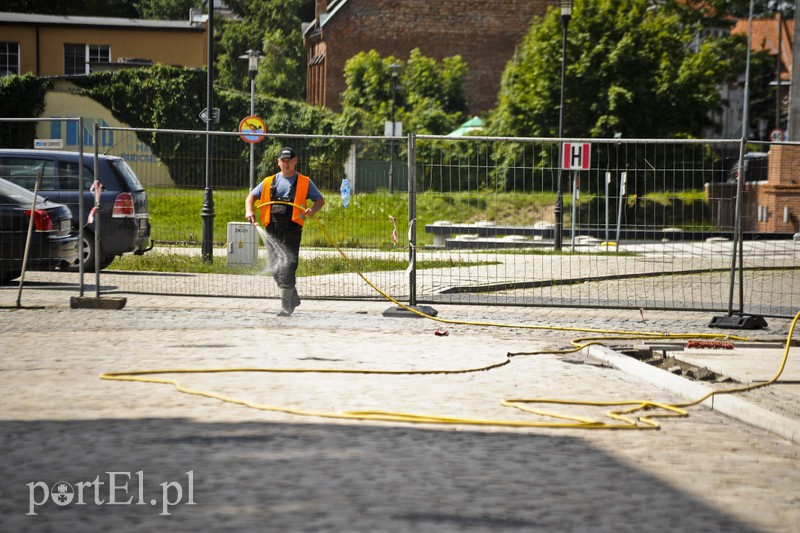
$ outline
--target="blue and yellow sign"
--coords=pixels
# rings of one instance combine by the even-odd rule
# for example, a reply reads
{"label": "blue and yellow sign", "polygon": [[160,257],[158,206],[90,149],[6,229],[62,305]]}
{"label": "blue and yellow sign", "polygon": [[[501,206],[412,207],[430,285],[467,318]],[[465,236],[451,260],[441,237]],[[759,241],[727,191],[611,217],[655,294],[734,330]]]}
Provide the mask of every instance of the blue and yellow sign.
{"label": "blue and yellow sign", "polygon": [[241,137],[244,141],[253,144],[262,141],[264,138],[262,134],[266,133],[266,127],[264,121],[260,118],[256,116],[248,116],[241,121],[239,127],[239,132],[242,134]]}

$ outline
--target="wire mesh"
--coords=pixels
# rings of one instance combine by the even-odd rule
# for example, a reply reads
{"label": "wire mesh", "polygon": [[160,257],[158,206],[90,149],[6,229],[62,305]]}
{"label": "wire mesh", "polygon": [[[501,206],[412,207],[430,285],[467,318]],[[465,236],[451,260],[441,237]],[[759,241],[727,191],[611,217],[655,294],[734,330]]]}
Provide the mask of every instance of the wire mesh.
{"label": "wire mesh", "polygon": [[[729,308],[731,283],[738,286],[739,277],[732,278],[736,185],[733,173],[739,141],[597,140],[564,139],[590,151],[589,164],[581,170],[561,170],[562,141],[551,139],[450,138],[419,135],[417,140],[418,206],[420,226],[425,232],[425,254],[473,265],[418,271],[419,300],[481,304],[676,309],[723,311]],[[745,224],[743,248],[746,293],[736,309],[758,309],[758,314],[792,315],[800,304],[798,295],[800,246],[787,231],[760,232]],[[557,230],[556,202],[559,178],[563,188],[563,249],[554,253],[554,234]]]}
{"label": "wire mesh", "polygon": [[[255,145],[255,184],[278,171],[276,156],[282,146],[291,146],[298,155],[298,171],[311,177],[326,197],[326,205],[317,217],[323,227],[308,221],[304,230],[298,285],[303,298],[382,299],[352,271],[357,267],[380,289],[404,302],[413,293],[418,302],[725,311],[729,308],[769,316],[792,316],[800,306],[800,241],[796,240],[800,203],[779,202],[792,188],[789,182],[775,195],[769,182],[737,181],[739,140],[652,140],[507,138],[416,136],[394,140],[380,137],[267,134]],[[244,223],[244,202],[251,185],[250,146],[235,132],[211,132],[210,155],[206,158],[206,132],[99,127],[96,139],[83,127],[86,149],[124,158],[147,190],[153,249],[141,256],[123,255],[101,273],[106,291],[213,296],[278,297],[266,251],[256,235],[250,260],[237,260],[244,245],[233,232]],[[8,119],[0,121],[0,145],[8,149],[31,145],[31,133],[20,136],[19,125]],[[587,152],[586,167],[563,170],[562,142]],[[736,195],[743,194],[741,261],[736,260]],[[562,250],[554,251],[554,237],[559,228],[556,205],[559,183],[563,195]],[[788,174],[800,146],[786,142],[781,168]],[[213,207],[213,236],[203,235],[202,211]],[[200,244],[209,236],[213,243],[213,263],[203,264]],[[353,195],[345,208],[338,194],[342,179],[347,178]],[[79,134],[64,126],[60,133],[66,150],[76,150],[71,141]],[[35,127],[34,136],[48,138],[59,133],[52,125]],[[410,245],[415,243],[416,269],[409,269]],[[774,144],[755,147],[757,151],[778,153]],[[415,215],[415,234],[409,235],[409,211]],[[325,230],[350,260],[343,260]],[[409,148],[415,152],[413,169],[408,167]],[[49,276],[69,276],[68,272],[53,272]]]}

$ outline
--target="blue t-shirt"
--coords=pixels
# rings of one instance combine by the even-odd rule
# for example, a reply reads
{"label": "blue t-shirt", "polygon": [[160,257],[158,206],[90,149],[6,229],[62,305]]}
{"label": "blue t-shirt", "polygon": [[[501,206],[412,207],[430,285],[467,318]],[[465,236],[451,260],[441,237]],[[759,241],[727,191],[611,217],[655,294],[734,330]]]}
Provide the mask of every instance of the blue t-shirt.
{"label": "blue t-shirt", "polygon": [[[292,188],[296,182],[297,178],[297,173],[293,176],[289,178],[284,177],[280,171],[273,180],[274,187],[275,185],[277,197],[288,197]],[[310,178],[307,198],[314,202],[324,197]],[[250,195],[260,199],[263,190],[264,180],[262,180],[250,191]]]}

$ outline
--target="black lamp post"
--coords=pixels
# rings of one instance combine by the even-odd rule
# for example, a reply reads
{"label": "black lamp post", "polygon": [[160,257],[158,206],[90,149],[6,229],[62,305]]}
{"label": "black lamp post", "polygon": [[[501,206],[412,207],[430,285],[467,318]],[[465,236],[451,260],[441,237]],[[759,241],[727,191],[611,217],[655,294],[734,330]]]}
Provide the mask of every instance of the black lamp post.
{"label": "black lamp post", "polygon": [[[248,74],[250,81],[251,99],[250,104],[250,116],[255,116],[255,111],[254,107],[255,99],[255,81],[258,71],[258,61],[266,57],[256,50],[250,49],[243,55],[238,58],[248,60]],[[250,173],[249,186],[251,191],[254,187],[255,177],[255,166],[254,143],[250,143]]]}
{"label": "black lamp post", "polygon": [[[559,142],[562,142],[563,137],[565,100],[565,85],[567,53],[567,40],[568,26],[572,14],[573,0],[560,0],[561,18],[563,30],[562,35],[562,52],[561,75],[560,96],[559,117],[558,134]],[[563,226],[563,196],[561,163],[564,154],[559,160],[557,178],[557,194],[554,212],[556,223],[554,237],[554,250],[558,251],[562,249]]]}
{"label": "black lamp post", "polygon": [[213,263],[213,221],[215,216],[212,183],[212,166],[211,162],[212,146],[210,131],[213,114],[213,76],[214,66],[213,43],[214,0],[209,0],[208,5],[207,48],[208,46],[207,89],[206,148],[205,185],[202,210],[201,209],[202,229],[201,255],[203,263]]}
{"label": "black lamp post", "polygon": [[392,94],[391,117],[390,157],[389,178],[389,193],[393,194],[394,178],[395,142],[394,138],[396,134],[395,127],[396,125],[395,118],[396,98],[397,92],[400,88],[399,81],[399,71],[401,65],[394,63],[390,65],[391,75],[391,90]]}

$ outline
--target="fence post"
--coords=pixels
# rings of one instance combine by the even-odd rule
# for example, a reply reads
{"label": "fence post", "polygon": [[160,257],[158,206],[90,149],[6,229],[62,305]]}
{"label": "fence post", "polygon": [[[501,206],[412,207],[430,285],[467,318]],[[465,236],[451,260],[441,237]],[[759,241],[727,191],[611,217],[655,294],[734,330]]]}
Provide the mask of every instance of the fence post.
{"label": "fence post", "polygon": [[212,182],[212,144],[210,132],[213,116],[213,87],[214,57],[213,52],[214,12],[213,1],[208,4],[209,13],[207,30],[208,34],[207,94],[206,139],[205,185],[202,209],[201,208],[202,230],[201,257],[204,263],[213,263],[213,222],[215,217]]}
{"label": "fence post", "polygon": [[416,189],[415,185],[416,177],[416,139],[414,134],[408,134],[408,177],[407,181],[408,193],[408,215],[409,231],[408,235],[409,243],[409,305],[412,307],[416,306],[416,198]]}
{"label": "fence post", "polygon": [[79,152],[78,156],[79,196],[79,248],[79,262],[80,296],[70,298],[70,308],[121,310],[126,304],[128,298],[120,297],[101,298],[100,291],[101,235],[101,205],[102,183],[100,179],[99,152],[99,135],[100,127],[97,121],[94,121],[91,141],[93,145],[94,199],[94,245],[95,297],[84,297],[84,271],[83,258],[84,224],[86,224],[83,213],[84,207],[83,165],[84,145],[83,138],[84,132],[83,117],[78,117],[78,140]]}
{"label": "fence post", "polygon": [[728,313],[728,317],[734,314],[733,306],[736,268],[737,264],[737,259],[739,259],[739,281],[740,293],[738,313],[743,313],[743,277],[742,273],[743,247],[742,207],[744,190],[744,182],[746,177],[746,173],[743,167],[743,163],[745,148],[745,138],[744,134],[740,141],[738,166],[739,170],[738,174],[736,198],[734,216],[734,236],[731,267],[729,292]]}
{"label": "fence post", "polygon": [[[737,188],[734,217],[734,236],[732,253],[729,289],[728,312],[726,316],[717,316],[713,318],[708,327],[714,327],[732,329],[760,329],[768,325],[762,316],[746,316],[744,312],[743,231],[743,198],[746,173],[743,163],[746,144],[747,104],[745,104],[743,127],[743,135],[740,140],[739,152]],[[735,314],[733,309],[734,291],[736,283],[737,259],[739,266],[739,305]],[[745,88],[745,103],[747,100],[747,88]]]}
{"label": "fence post", "polygon": [[[83,154],[84,150],[83,141],[83,129],[82,118],[78,118],[77,129],[79,133],[79,164],[78,173],[79,179],[78,190],[79,194],[78,203],[79,250],[78,268],[79,274],[79,296],[83,298],[85,290],[84,278],[85,268],[83,263],[85,228],[85,222],[86,218],[84,192],[85,193],[83,167]],[[98,143],[94,142],[94,157],[97,159]],[[94,164],[94,175],[97,175],[96,164]]]}
{"label": "fence post", "polygon": [[[97,142],[99,131],[97,122],[95,122],[93,132],[94,150],[93,161],[95,184],[94,199],[95,197],[94,207],[95,211],[94,218],[95,227],[94,238],[94,252],[95,293],[96,297],[100,298],[100,280],[101,246],[101,233],[102,229],[101,222],[101,198],[103,185],[100,179],[99,154],[99,143]],[[80,144],[81,158],[83,154],[83,144],[81,140]]]}
{"label": "fence post", "polygon": [[409,293],[409,306],[402,305],[385,310],[383,315],[389,317],[408,317],[435,316],[439,313],[430,306],[418,306],[416,294],[416,250],[417,246],[416,239],[416,138],[415,134],[408,134],[408,155],[407,159],[408,171],[408,218],[409,264],[408,271]]}

